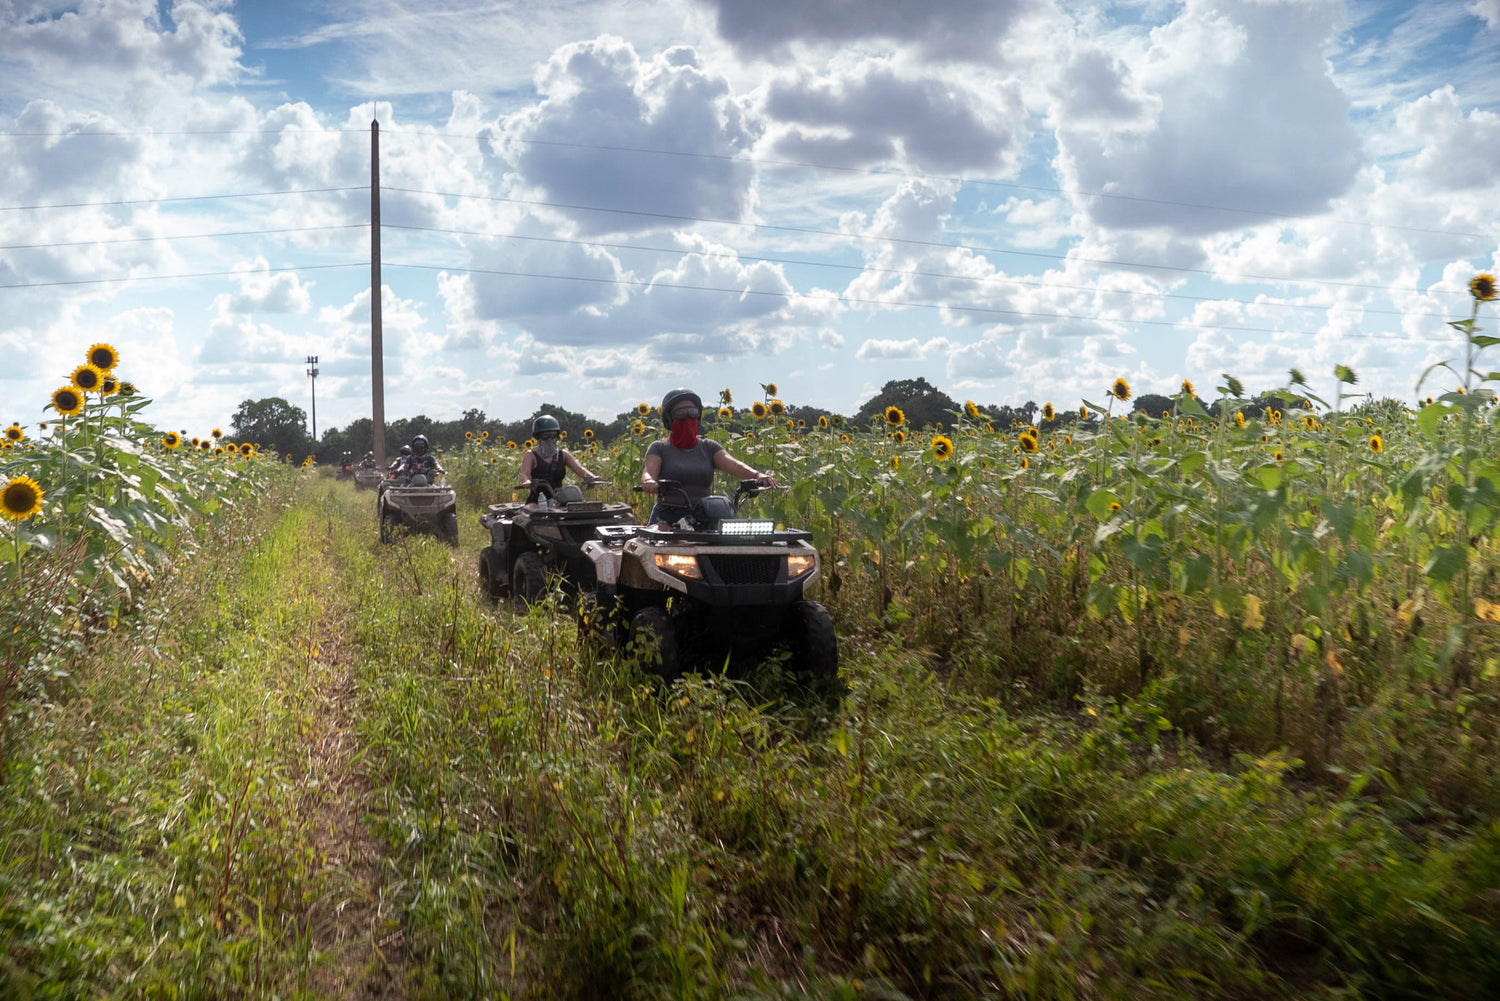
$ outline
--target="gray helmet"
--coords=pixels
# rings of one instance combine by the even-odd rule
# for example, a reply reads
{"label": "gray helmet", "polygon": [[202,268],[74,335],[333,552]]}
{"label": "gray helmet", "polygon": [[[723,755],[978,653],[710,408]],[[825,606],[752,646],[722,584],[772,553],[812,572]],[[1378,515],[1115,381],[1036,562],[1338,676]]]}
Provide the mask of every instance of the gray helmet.
{"label": "gray helmet", "polygon": [[693,391],[686,388],[677,388],[667,392],[663,397],[659,412],[664,426],[671,426],[670,415],[674,407],[679,403],[690,402],[701,412],[703,408],[702,399]]}
{"label": "gray helmet", "polygon": [[419,434],[412,439],[411,446],[412,452],[417,455],[425,455],[429,449],[429,444],[427,438],[423,435]]}
{"label": "gray helmet", "polygon": [[542,414],[535,418],[532,423],[531,427],[533,435],[539,437],[541,433],[549,431],[554,432],[561,432],[561,427],[559,421],[550,414]]}
{"label": "gray helmet", "polygon": [[403,456],[408,456],[412,454],[412,448],[408,445],[402,445],[399,450],[399,455]]}

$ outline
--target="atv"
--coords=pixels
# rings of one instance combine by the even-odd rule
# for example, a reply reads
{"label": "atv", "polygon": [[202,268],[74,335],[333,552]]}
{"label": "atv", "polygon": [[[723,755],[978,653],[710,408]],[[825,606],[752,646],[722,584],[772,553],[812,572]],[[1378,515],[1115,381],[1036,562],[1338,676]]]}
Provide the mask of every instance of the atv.
{"label": "atv", "polygon": [[[489,532],[490,542],[479,554],[478,573],[484,594],[492,601],[509,592],[522,607],[538,600],[545,593],[547,571],[559,572],[565,584],[577,590],[591,590],[596,586],[593,563],[582,554],[582,548],[599,527],[635,525],[635,514],[629,504],[585,500],[581,488],[568,483],[553,491],[549,484],[540,483],[541,502],[535,505],[512,502],[489,505],[478,521]],[[608,480],[587,481],[586,486],[606,484]]]}
{"label": "atv", "polygon": [[754,479],[741,481],[733,498],[714,494],[693,505],[677,482],[659,479],[659,496],[681,495],[693,515],[672,526],[602,526],[596,539],[583,545],[584,555],[593,563],[597,586],[581,602],[585,634],[610,645],[646,642],[651,670],[669,684],[691,667],[709,665],[741,674],[778,649],[786,650],[794,679],[807,688],[828,692],[838,690],[838,648],[834,625],[823,604],[804,598],[805,589],[819,578],[820,559],[807,530],[776,528],[773,520],[738,518],[741,501],[757,496],[764,488]]}
{"label": "atv", "polygon": [[377,510],[381,543],[390,543],[399,529],[404,527],[412,531],[426,532],[440,537],[452,547],[458,544],[458,524],[456,512],[456,490],[445,482],[442,472],[437,472],[430,484],[425,474],[394,475],[384,480],[377,489]]}
{"label": "atv", "polygon": [[356,490],[373,490],[379,488],[387,476],[376,466],[355,466],[353,473],[353,478]]}

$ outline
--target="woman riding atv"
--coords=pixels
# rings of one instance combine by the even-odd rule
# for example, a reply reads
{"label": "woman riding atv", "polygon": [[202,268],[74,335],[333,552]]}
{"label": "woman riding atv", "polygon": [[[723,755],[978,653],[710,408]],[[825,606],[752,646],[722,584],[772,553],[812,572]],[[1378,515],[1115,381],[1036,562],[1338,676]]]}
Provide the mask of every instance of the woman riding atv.
{"label": "woman riding atv", "polygon": [[544,488],[549,487],[553,495],[562,484],[569,468],[586,482],[597,478],[569,451],[559,447],[561,427],[557,419],[550,414],[542,414],[532,421],[532,432],[537,444],[523,454],[521,465],[521,488],[529,489],[526,504],[536,506]]}
{"label": "woman riding atv", "polygon": [[[711,492],[714,470],[721,470],[740,479],[755,479],[763,486],[776,487],[779,483],[773,474],[758,471],[729,454],[719,443],[697,436],[703,405],[699,395],[685,387],[669,391],[663,398],[659,411],[664,424],[669,430],[669,438],[656,440],[649,446],[640,478],[641,490],[659,496],[647,521],[654,524],[671,525],[684,518],[692,519],[692,505],[703,500]],[[674,481],[682,490],[674,489],[669,498],[674,504],[660,499],[658,482],[661,478]]]}

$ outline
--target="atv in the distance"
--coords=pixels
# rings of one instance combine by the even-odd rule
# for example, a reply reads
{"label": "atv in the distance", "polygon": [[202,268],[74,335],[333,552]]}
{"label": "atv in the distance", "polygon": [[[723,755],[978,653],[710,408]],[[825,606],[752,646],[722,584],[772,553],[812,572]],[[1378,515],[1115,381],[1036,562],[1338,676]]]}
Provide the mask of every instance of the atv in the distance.
{"label": "atv in the distance", "polygon": [[377,491],[377,510],[381,543],[390,543],[399,528],[435,534],[453,547],[458,544],[458,524],[456,512],[456,490],[445,482],[440,470],[434,476],[434,481],[429,483],[426,475],[420,473],[392,476],[381,483]]}
{"label": "atv in the distance", "polygon": [[352,474],[356,490],[376,489],[386,480],[386,474],[375,466],[355,466]]}
{"label": "atv in the distance", "polygon": [[[510,593],[523,607],[539,599],[546,590],[546,574],[551,571],[560,573],[565,584],[581,590],[592,590],[595,584],[593,563],[582,554],[582,548],[601,526],[635,525],[634,511],[629,504],[585,500],[581,488],[568,483],[553,491],[548,484],[541,484],[542,499],[534,506],[513,502],[489,505],[478,521],[490,534],[490,543],[479,553],[478,572],[482,590],[491,601]],[[607,480],[598,479],[586,482],[587,486],[607,484]]]}
{"label": "atv in the distance", "polygon": [[[695,666],[724,667],[739,675],[780,649],[789,654],[789,669],[799,684],[829,695],[838,690],[838,648],[834,625],[823,604],[804,598],[804,590],[818,579],[821,561],[807,530],[776,529],[773,520],[738,518],[740,502],[762,492],[756,480],[742,480],[733,498],[715,494],[688,508],[694,512],[688,524],[600,527],[597,540],[584,544],[583,553],[592,561],[598,585],[583,601],[584,628],[596,638],[617,644],[649,639],[651,669],[668,683]],[[660,479],[659,496],[682,495],[680,484]]]}

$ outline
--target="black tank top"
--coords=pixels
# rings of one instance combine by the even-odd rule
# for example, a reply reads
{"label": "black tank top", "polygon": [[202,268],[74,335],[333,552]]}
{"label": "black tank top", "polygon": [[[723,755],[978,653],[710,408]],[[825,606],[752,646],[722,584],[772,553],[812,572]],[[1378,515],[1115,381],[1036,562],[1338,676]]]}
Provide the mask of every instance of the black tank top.
{"label": "black tank top", "polygon": [[561,448],[550,461],[544,458],[533,449],[531,453],[534,461],[531,477],[533,484],[526,503],[537,503],[541,494],[536,484],[539,480],[548,482],[554,492],[562,485],[567,471],[566,463]]}

